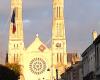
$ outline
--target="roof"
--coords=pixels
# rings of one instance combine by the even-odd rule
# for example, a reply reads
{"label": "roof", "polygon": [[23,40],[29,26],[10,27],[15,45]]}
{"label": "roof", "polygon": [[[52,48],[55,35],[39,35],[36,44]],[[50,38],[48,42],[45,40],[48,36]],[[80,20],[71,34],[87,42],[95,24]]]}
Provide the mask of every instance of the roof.
{"label": "roof", "polygon": [[80,61],[80,56],[76,53],[68,53],[67,56],[67,61],[71,63],[73,63],[79,61]]}
{"label": "roof", "polygon": [[90,51],[90,49],[95,48],[95,45],[99,43],[100,43],[100,35],[98,36],[97,37],[89,47],[83,52],[81,56],[83,57],[88,53],[86,52]]}
{"label": "roof", "polygon": [[36,37],[32,44],[30,44],[30,45],[26,50],[30,52],[34,51],[38,52],[37,51],[43,52],[47,50],[49,50],[47,46],[40,40],[39,36],[36,35]]}
{"label": "roof", "polygon": [[87,53],[88,52],[95,47],[93,43],[82,53],[82,55],[80,56],[84,57]]}

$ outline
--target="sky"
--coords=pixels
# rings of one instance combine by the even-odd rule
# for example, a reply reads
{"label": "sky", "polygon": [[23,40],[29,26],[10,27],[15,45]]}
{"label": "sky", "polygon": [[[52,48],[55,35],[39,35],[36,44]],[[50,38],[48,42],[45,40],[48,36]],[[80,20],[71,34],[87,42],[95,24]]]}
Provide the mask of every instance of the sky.
{"label": "sky", "polygon": [[[76,52],[80,54],[93,42],[92,33],[93,31],[97,31],[99,35],[100,33],[100,0],[65,0],[64,7],[64,12],[65,26],[66,30],[67,48],[67,52]],[[24,37],[25,47],[27,48],[34,40],[37,33],[38,33],[41,40],[47,45],[49,45],[49,41],[51,40],[51,36],[52,20],[52,0],[23,0],[23,19],[24,33]],[[10,0],[0,0],[0,46],[2,50],[3,54],[2,55],[3,57],[5,53],[6,54],[8,46],[8,36],[10,16]]]}

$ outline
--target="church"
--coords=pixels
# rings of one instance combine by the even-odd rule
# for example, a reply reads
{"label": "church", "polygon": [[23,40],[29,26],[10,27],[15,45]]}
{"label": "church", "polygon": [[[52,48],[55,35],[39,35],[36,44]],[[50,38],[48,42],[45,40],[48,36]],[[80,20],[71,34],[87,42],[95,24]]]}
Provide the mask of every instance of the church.
{"label": "church", "polygon": [[67,61],[68,55],[67,57],[66,44],[65,30],[64,21],[64,0],[52,0],[53,12],[52,23],[53,21],[51,28],[52,26],[52,40],[50,48],[43,43],[39,37],[37,33],[36,36],[36,37],[33,42],[28,48],[25,48],[24,43],[23,25],[22,12],[22,0],[11,0],[11,18],[9,30],[9,34],[8,49],[8,63],[16,63],[20,65],[21,65],[21,75],[20,80],[54,80],[62,78],[60,76],[70,64]]}

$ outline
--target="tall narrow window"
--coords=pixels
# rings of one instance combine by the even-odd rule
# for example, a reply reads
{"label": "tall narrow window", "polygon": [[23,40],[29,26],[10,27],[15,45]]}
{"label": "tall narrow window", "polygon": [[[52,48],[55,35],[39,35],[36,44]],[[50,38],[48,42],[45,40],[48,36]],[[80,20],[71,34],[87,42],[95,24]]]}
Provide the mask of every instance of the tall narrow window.
{"label": "tall narrow window", "polygon": [[17,57],[16,61],[18,62],[19,57],[17,52]]}
{"label": "tall narrow window", "polygon": [[60,6],[59,9],[59,19],[61,14],[60,13]]}
{"label": "tall narrow window", "polygon": [[60,61],[62,64],[62,56],[60,52]]}
{"label": "tall narrow window", "polygon": [[18,49],[18,45],[17,43],[17,47]]}
{"label": "tall narrow window", "polygon": [[14,43],[14,47],[15,49],[15,45]]}
{"label": "tall narrow window", "polygon": [[19,13],[18,8],[17,6],[15,9],[16,15],[17,20],[18,18],[18,11]]}
{"label": "tall narrow window", "polygon": [[14,54],[14,63],[15,61],[15,52]]}
{"label": "tall narrow window", "polygon": [[59,15],[59,11],[57,6],[57,19]]}
{"label": "tall narrow window", "polygon": [[57,63],[59,61],[58,54],[57,52]]}

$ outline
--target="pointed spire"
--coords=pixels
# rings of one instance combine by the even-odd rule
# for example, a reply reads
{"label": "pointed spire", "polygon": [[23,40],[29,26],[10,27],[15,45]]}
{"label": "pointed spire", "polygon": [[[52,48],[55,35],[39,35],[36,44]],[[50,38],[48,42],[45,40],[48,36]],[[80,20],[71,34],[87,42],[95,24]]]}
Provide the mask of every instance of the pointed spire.
{"label": "pointed spire", "polygon": [[[23,29],[22,14],[22,0],[11,0],[11,15],[12,15],[10,23],[9,34],[8,50],[8,56],[7,54],[8,62],[9,63],[17,63],[18,60],[20,64],[20,62],[21,58],[20,60],[21,56],[19,55],[23,54],[24,46],[24,41],[23,43],[24,39],[23,41],[24,38],[23,33]],[[13,10],[13,14],[12,12]],[[16,23],[16,27],[15,25]],[[13,47],[13,51],[12,49]],[[15,59],[17,60],[14,60]]]}
{"label": "pointed spire", "polygon": [[37,32],[36,37],[40,37],[39,36]]}

